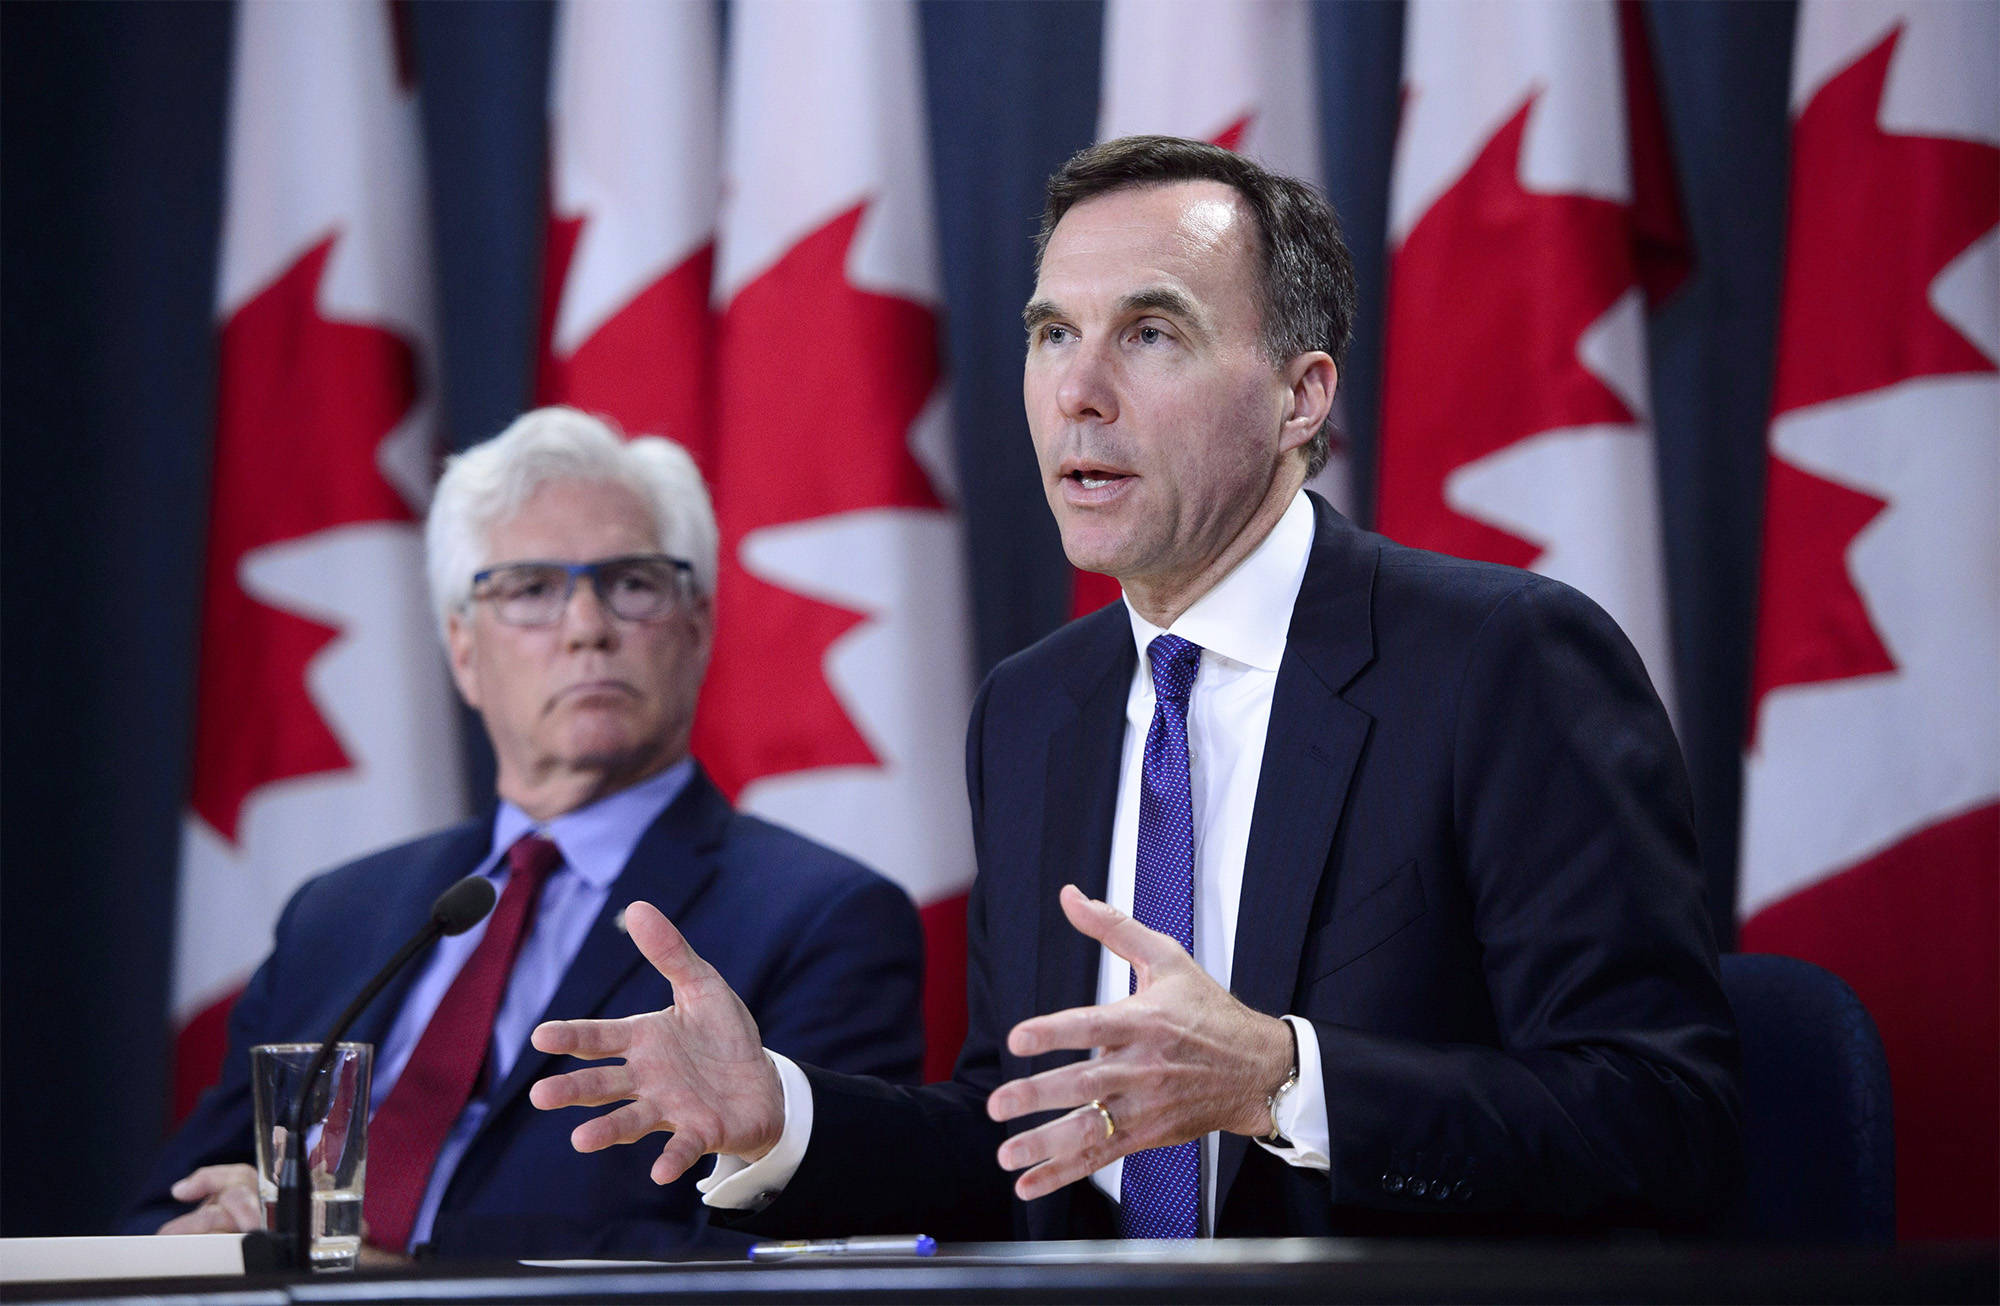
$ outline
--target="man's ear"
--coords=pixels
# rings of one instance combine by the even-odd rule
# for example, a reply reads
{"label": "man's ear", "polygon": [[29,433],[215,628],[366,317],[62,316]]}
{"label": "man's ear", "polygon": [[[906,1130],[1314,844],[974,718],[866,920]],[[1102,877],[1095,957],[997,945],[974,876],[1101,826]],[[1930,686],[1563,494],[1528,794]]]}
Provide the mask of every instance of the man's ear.
{"label": "man's ear", "polygon": [[712,650],[714,629],[714,611],[712,598],[706,595],[697,595],[689,607],[688,616],[694,630],[700,666],[704,675],[708,666]]}
{"label": "man's ear", "polygon": [[1285,375],[1288,387],[1289,408],[1281,434],[1280,450],[1286,452],[1305,446],[1322,427],[1331,413],[1338,380],[1336,368],[1330,356],[1322,351],[1309,351],[1293,358],[1286,366]]}
{"label": "man's ear", "polygon": [[448,656],[452,675],[459,692],[467,704],[476,711],[482,708],[477,686],[478,682],[473,662],[475,636],[469,620],[458,611],[448,615],[446,628]]}

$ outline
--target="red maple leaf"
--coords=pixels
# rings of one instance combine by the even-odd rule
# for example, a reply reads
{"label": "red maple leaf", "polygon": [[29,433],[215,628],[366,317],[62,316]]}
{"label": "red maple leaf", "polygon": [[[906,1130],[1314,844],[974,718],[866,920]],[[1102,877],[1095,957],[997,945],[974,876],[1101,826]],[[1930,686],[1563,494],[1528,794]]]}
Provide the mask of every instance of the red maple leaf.
{"label": "red maple leaf", "polygon": [[[1114,576],[1072,568],[1072,597],[1070,615],[1072,619],[1089,614],[1120,598],[1123,591],[1119,582]],[[1242,141],[1256,118],[1254,112],[1242,116],[1225,126],[1211,138],[1210,142],[1232,152],[1240,150]]]}
{"label": "red maple leaf", "polygon": [[375,459],[380,444],[408,413],[418,393],[414,353],[408,342],[381,328],[324,319],[316,305],[319,286],[336,234],[323,239],[229,319],[221,330],[218,419],[199,669],[192,807],[222,837],[234,841],[243,803],[252,790],[276,780],[346,768],[350,759],[308,695],[305,680],[308,662],[339,633],[335,628],[269,606],[245,593],[240,572],[247,555],[260,548],[350,523],[412,520],[410,508],[382,476]]}
{"label": "red maple leaf", "polygon": [[540,404],[564,403],[613,419],[627,432],[665,435],[686,446],[701,465],[708,465],[713,426],[712,365],[714,320],[709,303],[714,247],[710,241],[638,292],[565,357],[554,353],[553,330],[570,264],[586,218],[551,218],[546,252],[540,364],[536,391]]}
{"label": "red maple leaf", "polygon": [[[1901,35],[1901,26],[1816,92],[1795,123],[1789,240],[1773,417],[1921,377],[1994,372],[1994,363],[1933,309],[1928,293],[1943,269],[2000,221],[2000,149],[1963,140],[1884,133],[1877,120],[1890,62]],[[1846,556],[1857,535],[1887,504],[1796,467],[1774,455],[1768,462],[1767,507],[1751,722],[1766,693],[1786,685],[1838,680],[1893,670],[1895,665],[1848,571]]]}
{"label": "red maple leaf", "polygon": [[1803,110],[1794,128],[1790,226],[1774,410],[1776,415],[1923,376],[1992,372],[1995,364],[1930,306],[1929,290],[1941,271],[2000,220],[2000,148],[1961,140],[1884,133],[1876,122],[1889,65],[1902,33],[1900,26],[1872,50],[1823,86]]}
{"label": "red maple leaf", "polygon": [[908,446],[909,430],[939,379],[936,315],[920,303],[856,289],[846,278],[846,261],[866,203],[847,210],[798,242],[774,265],[738,292],[721,319],[717,352],[721,422],[712,483],[721,533],[715,645],[695,728],[695,749],[723,789],[732,796],[757,777],[835,765],[880,763],[826,682],[823,666],[831,643],[864,618],[862,614],[767,583],[745,570],[739,553],[746,537],[759,529],[871,508],[943,506]]}
{"label": "red maple leaf", "polygon": [[1242,116],[1226,126],[1210,139],[1210,143],[1233,152],[1240,151],[1242,141],[1254,121],[1255,112]]}
{"label": "red maple leaf", "polygon": [[1448,474],[1537,432],[1591,424],[1631,423],[1635,415],[1578,357],[1579,338],[1636,282],[1631,217],[1622,204],[1589,196],[1528,192],[1519,183],[1519,158],[1527,120],[1537,96],[1533,96],[1497,131],[1462,177],[1438,198],[1415,224],[1394,259],[1385,336],[1386,356],[1379,483],[1379,528],[1403,543],[1525,567],[1536,561],[1539,546],[1452,509],[1444,496]]}
{"label": "red maple leaf", "polygon": [[1824,479],[1774,456],[1767,458],[1767,541],[1761,560],[1759,624],[1752,685],[1752,735],[1764,695],[1780,686],[1836,680],[1893,671],[1895,664],[1872,621],[1847,568],[1846,552],[1860,532],[1888,505],[1883,500]]}

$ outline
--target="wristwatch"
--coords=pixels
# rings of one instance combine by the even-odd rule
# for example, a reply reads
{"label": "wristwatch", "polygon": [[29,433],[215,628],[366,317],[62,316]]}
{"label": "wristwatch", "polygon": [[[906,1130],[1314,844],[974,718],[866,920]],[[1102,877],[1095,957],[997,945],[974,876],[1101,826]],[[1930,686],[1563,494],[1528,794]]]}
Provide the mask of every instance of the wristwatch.
{"label": "wristwatch", "polygon": [[1299,1083],[1299,1055],[1296,1029],[1288,1019],[1284,1023],[1291,1040],[1292,1051],[1290,1068],[1286,1078],[1267,1097],[1267,1109],[1271,1119],[1271,1132],[1260,1140],[1269,1144],[1287,1143],[1278,1124],[1278,1111],[1281,1102]]}

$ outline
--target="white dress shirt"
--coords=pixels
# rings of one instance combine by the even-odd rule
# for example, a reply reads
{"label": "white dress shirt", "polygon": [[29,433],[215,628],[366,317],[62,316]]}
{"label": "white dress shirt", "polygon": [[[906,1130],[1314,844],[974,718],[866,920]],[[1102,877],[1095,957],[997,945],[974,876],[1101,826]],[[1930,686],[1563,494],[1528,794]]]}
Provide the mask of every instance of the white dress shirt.
{"label": "white dress shirt", "polygon": [[[1130,687],[1105,901],[1128,914],[1132,911],[1145,743],[1157,703],[1146,649],[1160,634],[1171,633],[1203,648],[1189,701],[1187,731],[1195,844],[1193,954],[1200,967],[1225,987],[1230,985],[1246,851],[1276,681],[1315,529],[1310,502],[1300,493],[1262,543],[1164,631],[1127,608],[1139,656]],[[1316,1034],[1309,1021],[1292,1019],[1300,1056],[1300,1083],[1280,1104],[1279,1131],[1291,1146],[1266,1148],[1293,1164],[1324,1170],[1329,1166],[1329,1137]],[[1096,1000],[1101,1006],[1128,996],[1131,966],[1106,948],[1100,958]],[[1218,1134],[1202,1139],[1203,1230],[1213,1229]],[[1123,1160],[1115,1160],[1092,1175],[1092,1182],[1116,1201],[1119,1197]]]}
{"label": "white dress shirt", "polygon": [[[1195,850],[1194,957],[1225,988],[1229,983],[1250,825],[1277,673],[1315,530],[1310,501],[1301,492],[1258,547],[1174,622],[1169,631],[1204,649],[1190,699],[1188,727]],[[1129,914],[1132,907],[1144,742],[1156,702],[1145,648],[1162,631],[1128,610],[1139,655],[1131,684],[1105,900]],[[793,1062],[772,1052],[784,1091],[785,1128],[777,1147],[754,1164],[719,1155],[714,1172],[698,1184],[708,1205],[738,1209],[751,1207],[789,1182],[805,1153],[813,1118],[809,1084]],[[1266,1148],[1294,1165],[1327,1170],[1330,1142],[1316,1033],[1309,1021],[1287,1017],[1298,1038],[1300,1083],[1281,1103],[1277,1125],[1290,1146]],[[1106,1005],[1127,996],[1131,966],[1106,949],[1101,955],[1096,1000]],[[1203,1139],[1204,1230],[1213,1229],[1217,1134]],[[1115,1160],[1090,1178],[1116,1201],[1123,1162]]]}

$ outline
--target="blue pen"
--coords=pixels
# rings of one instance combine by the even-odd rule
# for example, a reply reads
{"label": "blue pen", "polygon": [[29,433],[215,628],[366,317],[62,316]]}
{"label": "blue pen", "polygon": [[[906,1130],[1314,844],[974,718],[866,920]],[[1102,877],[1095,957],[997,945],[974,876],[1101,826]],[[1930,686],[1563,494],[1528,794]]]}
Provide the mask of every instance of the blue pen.
{"label": "blue pen", "polygon": [[928,1235],[909,1236],[867,1236],[825,1240],[765,1242],[754,1244],[747,1253],[752,1261],[773,1261],[799,1257],[836,1256],[927,1257],[935,1254],[937,1243]]}

